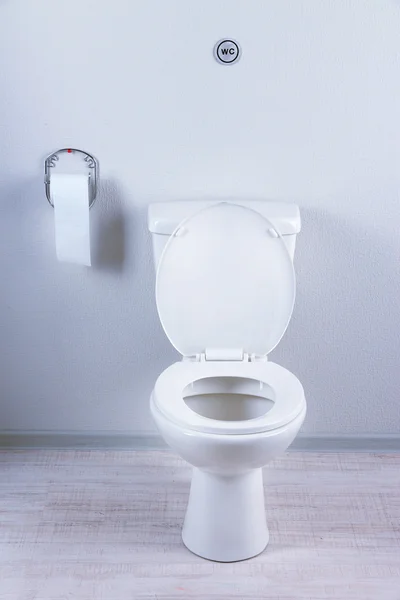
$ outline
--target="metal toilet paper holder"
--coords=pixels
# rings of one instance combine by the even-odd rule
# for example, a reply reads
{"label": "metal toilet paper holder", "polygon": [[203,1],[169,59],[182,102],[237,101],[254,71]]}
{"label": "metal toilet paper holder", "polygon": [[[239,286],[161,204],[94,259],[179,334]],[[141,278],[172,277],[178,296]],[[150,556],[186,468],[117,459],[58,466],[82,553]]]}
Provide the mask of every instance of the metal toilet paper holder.
{"label": "metal toilet paper holder", "polygon": [[[87,172],[89,189],[89,208],[92,207],[96,199],[97,193],[98,171],[98,161],[90,154],[81,150],[72,148],[63,148],[51,154],[45,159],[44,168],[44,179],[46,195],[49,204],[54,208],[53,201],[52,203],[50,190],[51,184],[51,169],[55,167],[57,163],[63,155],[71,155],[71,157],[82,158],[83,173]],[[80,171],[80,161],[75,161],[73,172],[77,174],[78,170],[77,168],[79,164],[79,173]]]}

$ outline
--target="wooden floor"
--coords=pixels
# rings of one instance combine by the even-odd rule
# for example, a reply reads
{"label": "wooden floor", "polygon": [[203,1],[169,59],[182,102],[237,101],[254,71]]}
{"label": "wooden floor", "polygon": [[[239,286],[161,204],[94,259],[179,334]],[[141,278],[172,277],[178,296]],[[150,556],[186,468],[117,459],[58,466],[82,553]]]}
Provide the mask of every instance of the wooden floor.
{"label": "wooden floor", "polygon": [[1,451],[0,457],[0,600],[71,600],[208,599],[274,599],[278,600],[321,599],[400,600],[400,455],[291,453],[276,461],[265,470],[266,498],[271,540],[265,552],[256,558],[239,563],[221,564],[200,559],[186,550],[181,541],[180,532],[189,490],[190,470],[180,459],[166,452],[32,450],[28,451]]}

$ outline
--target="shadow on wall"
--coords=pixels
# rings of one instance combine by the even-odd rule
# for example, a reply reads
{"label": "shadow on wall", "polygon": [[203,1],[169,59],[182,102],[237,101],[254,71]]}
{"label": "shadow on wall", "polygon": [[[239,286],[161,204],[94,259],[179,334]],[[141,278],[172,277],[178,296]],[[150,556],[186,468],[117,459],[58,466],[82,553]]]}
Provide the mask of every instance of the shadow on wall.
{"label": "shadow on wall", "polygon": [[[290,347],[283,348],[305,388],[309,409],[305,429],[343,433],[349,432],[370,433],[378,432],[395,433],[400,430],[399,403],[400,376],[399,361],[400,313],[398,306],[400,288],[398,252],[379,231],[366,230],[327,212],[303,209],[303,229],[298,241],[295,260],[298,295],[293,321],[289,329]],[[325,414],[331,414],[330,423],[326,422]],[[325,407],[326,403],[335,409]]]}
{"label": "shadow on wall", "polygon": [[[122,204],[122,195],[115,181],[107,180],[100,180],[98,197],[90,215],[91,219],[91,236],[92,258],[92,267],[108,271],[122,271],[126,254],[126,227]],[[112,211],[108,202],[108,198],[112,198]]]}

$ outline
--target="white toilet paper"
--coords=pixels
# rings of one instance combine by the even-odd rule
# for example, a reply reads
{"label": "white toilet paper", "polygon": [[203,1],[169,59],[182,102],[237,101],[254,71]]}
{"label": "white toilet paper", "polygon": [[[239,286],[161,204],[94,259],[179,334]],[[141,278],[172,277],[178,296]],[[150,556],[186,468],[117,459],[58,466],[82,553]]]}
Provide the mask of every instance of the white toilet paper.
{"label": "white toilet paper", "polygon": [[61,261],[90,266],[91,265],[90,246],[89,203],[89,183],[87,175],[73,174],[52,174],[50,184],[50,190],[52,201],[54,205],[56,249],[57,257]]}

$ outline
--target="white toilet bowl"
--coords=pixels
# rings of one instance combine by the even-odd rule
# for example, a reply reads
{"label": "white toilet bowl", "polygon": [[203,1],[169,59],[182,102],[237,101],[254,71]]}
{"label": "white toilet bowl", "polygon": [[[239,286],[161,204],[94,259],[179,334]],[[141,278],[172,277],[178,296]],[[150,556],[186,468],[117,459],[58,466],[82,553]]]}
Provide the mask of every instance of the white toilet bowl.
{"label": "white toilet bowl", "polygon": [[151,399],[151,411],[159,430],[166,442],[194,467],[190,496],[182,535],[185,545],[194,553],[211,560],[227,562],[242,560],[259,554],[268,543],[268,532],[265,514],[262,469],[271,459],[285,451],[297,434],[305,416],[306,406],[303,389],[297,378],[285,369],[274,363],[261,361],[237,364],[225,363],[188,362],[184,361],[173,365],[161,374],[156,383]]}
{"label": "white toilet bowl", "polygon": [[[213,206],[181,224],[164,250],[157,273],[157,304],[162,324],[169,338],[185,358],[166,369],[157,379],[151,398],[151,411],[158,428],[166,442],[194,467],[189,501],[182,534],[185,545],[194,553],[211,560],[226,562],[242,560],[260,554],[268,542],[268,531],[265,514],[262,469],[271,459],[285,451],[297,435],[306,414],[306,403],[303,389],[297,378],[286,369],[267,360],[266,355],[277,345],[285,330],[292,314],[295,287],[292,260],[279,234],[270,222],[253,211],[229,204]],[[230,236],[232,225],[237,237]]]}

